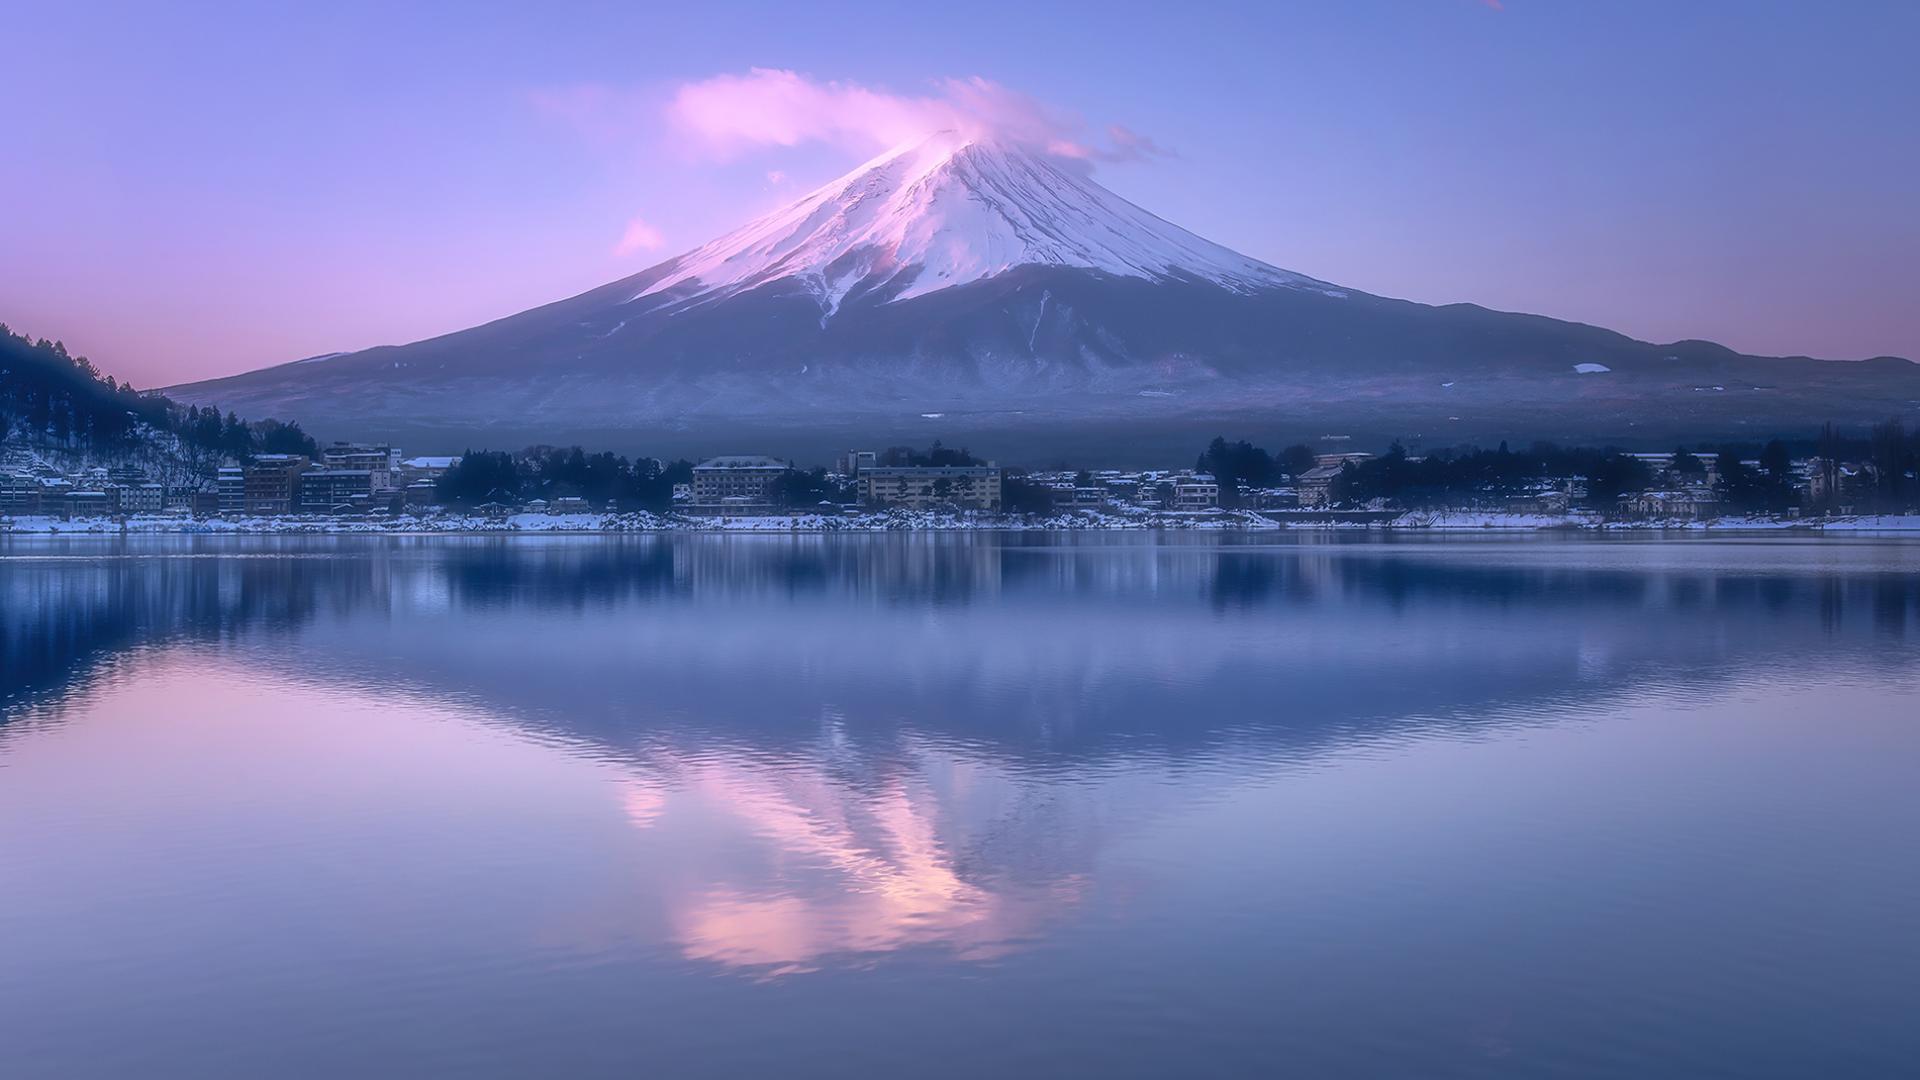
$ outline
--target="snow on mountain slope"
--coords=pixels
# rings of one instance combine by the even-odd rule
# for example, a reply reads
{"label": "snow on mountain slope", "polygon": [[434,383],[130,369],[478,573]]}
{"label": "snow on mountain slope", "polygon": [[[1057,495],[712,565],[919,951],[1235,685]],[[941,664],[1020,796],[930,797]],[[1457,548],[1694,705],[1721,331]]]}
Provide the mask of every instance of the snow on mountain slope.
{"label": "snow on mountain slope", "polygon": [[799,200],[674,260],[671,269],[633,297],[662,294],[699,304],[779,280],[792,278],[819,297],[825,321],[853,291],[879,290],[886,300],[905,300],[1030,265],[1082,268],[1146,280],[1203,280],[1241,294],[1281,286],[1344,296],[1335,286],[1253,260],[1170,224],[1033,151],[945,132],[881,155]]}

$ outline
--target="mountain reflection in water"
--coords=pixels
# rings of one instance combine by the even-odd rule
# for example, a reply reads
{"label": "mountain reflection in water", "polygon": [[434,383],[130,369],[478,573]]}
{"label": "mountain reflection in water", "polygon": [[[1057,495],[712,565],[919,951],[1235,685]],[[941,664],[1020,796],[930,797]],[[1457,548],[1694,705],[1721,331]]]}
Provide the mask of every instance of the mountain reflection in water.
{"label": "mountain reflection in water", "polygon": [[620,747],[639,729],[678,728],[769,739],[810,736],[824,707],[865,735],[904,724],[991,746],[1029,762],[1124,749],[1193,752],[1231,735],[1293,747],[1372,735],[1366,722],[1386,718],[1470,724],[1521,703],[1586,702],[1648,681],[1713,679],[1805,663],[1879,665],[1901,660],[1920,617],[1920,546],[1897,542],[1390,541],[1257,543],[1223,539],[942,534],[879,537],[671,535],[621,538],[12,541],[0,570],[0,650],[8,702],[61,688],[132,647],[219,642],[299,677],[456,696],[560,732]]}
{"label": "mountain reflection in water", "polygon": [[[1910,726],[1920,623],[1920,544],[1875,540],[987,535],[681,536],[0,540],[0,864],[28,870],[0,877],[0,1032],[28,1076],[303,1071],[322,1076],[404,1064],[417,1073],[849,1071],[902,1067],[959,1075],[1070,1064],[1116,1076],[1178,1073],[1195,1045],[1222,1071],[1604,1073],[1595,1063],[1731,1062],[1780,1071],[1826,1059],[1791,1030],[1866,1030],[1860,1061],[1899,1061],[1911,1048],[1896,987],[1920,974],[1915,875],[1883,853],[1916,819]],[[229,1039],[210,1018],[231,1014],[271,1036]],[[102,1013],[123,1018],[111,1041],[88,1030]]]}

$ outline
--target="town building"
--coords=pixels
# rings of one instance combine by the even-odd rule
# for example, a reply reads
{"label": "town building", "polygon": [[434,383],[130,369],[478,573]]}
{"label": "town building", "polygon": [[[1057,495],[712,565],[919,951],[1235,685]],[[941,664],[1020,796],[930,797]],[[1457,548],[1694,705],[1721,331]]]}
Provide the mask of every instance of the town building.
{"label": "town building", "polygon": [[245,469],[239,465],[219,467],[216,482],[218,512],[226,514],[242,514],[246,507],[246,492]]}
{"label": "town building", "polygon": [[1540,488],[1534,490],[1510,494],[1501,509],[1514,513],[1543,514],[1562,514],[1568,512],[1573,500],[1568,492],[1555,488]]}
{"label": "town building", "polygon": [[697,513],[763,513],[774,509],[777,502],[776,483],[790,469],[786,462],[770,457],[755,455],[731,455],[712,458],[692,468],[690,509]]}
{"label": "town building", "polygon": [[70,512],[69,496],[76,488],[75,484],[63,478],[40,478],[40,513],[51,515],[63,515]]}
{"label": "town building", "polygon": [[1298,477],[1296,483],[1298,505],[1302,507],[1322,507],[1330,505],[1332,501],[1331,488],[1344,469],[1344,461],[1318,464]]}
{"label": "town building", "polygon": [[1357,465],[1377,456],[1371,452],[1357,451],[1326,453],[1315,455],[1315,465],[1320,466],[1328,465],[1339,466],[1351,461]]}
{"label": "town building", "polygon": [[166,490],[164,485],[149,483],[114,488],[117,493],[117,510],[122,513],[158,513],[165,504]]}
{"label": "town building", "polygon": [[268,515],[289,514],[300,508],[300,493],[303,473],[311,463],[306,456],[289,454],[263,454],[256,457],[245,467],[243,513]]}
{"label": "town building", "polygon": [[37,478],[26,473],[0,473],[0,514],[18,515],[37,514],[41,508],[42,483]]}
{"label": "town building", "polygon": [[435,480],[448,471],[461,460],[459,456],[417,456],[399,461],[398,471],[415,479]]}
{"label": "town building", "polygon": [[1628,516],[1648,519],[1692,521],[1714,516],[1720,510],[1720,499],[1712,489],[1703,485],[1680,489],[1642,491],[1621,496],[1619,502],[1620,510]]}
{"label": "town building", "polygon": [[1098,486],[1069,486],[1056,487],[1052,489],[1052,503],[1057,509],[1075,510],[1100,509],[1109,505],[1110,497],[1106,489]]}
{"label": "town building", "polygon": [[399,469],[399,451],[392,446],[337,442],[321,452],[321,463],[326,469],[369,472],[370,492],[389,492],[397,487],[395,476]]}
{"label": "town building", "polygon": [[850,477],[857,476],[861,470],[878,466],[878,454],[874,451],[848,450],[836,460],[836,470],[839,474]]}
{"label": "town building", "polygon": [[1197,473],[1174,477],[1173,482],[1173,496],[1171,509],[1184,512],[1196,512],[1218,507],[1220,503],[1220,487],[1215,477],[1209,474]]}
{"label": "town building", "polygon": [[860,503],[869,506],[898,506],[912,508],[947,506],[980,510],[998,510],[1002,503],[1002,480],[1000,468],[990,465],[921,467],[879,466],[864,469],[857,478]]}
{"label": "town building", "polygon": [[346,509],[363,510],[371,508],[375,470],[321,467],[308,469],[299,475],[299,508],[304,513],[329,513]]}
{"label": "town building", "polygon": [[1628,455],[1642,462],[1656,479],[1676,489],[1695,485],[1691,478],[1697,478],[1698,483],[1710,486],[1718,481],[1718,455],[1714,453],[1686,453],[1686,457],[1692,459],[1692,468],[1685,467],[1677,454],[1669,452],[1639,452]]}
{"label": "town building", "polygon": [[106,490],[71,490],[66,493],[63,500],[62,512],[69,517],[91,517],[104,516],[113,512],[113,500]]}

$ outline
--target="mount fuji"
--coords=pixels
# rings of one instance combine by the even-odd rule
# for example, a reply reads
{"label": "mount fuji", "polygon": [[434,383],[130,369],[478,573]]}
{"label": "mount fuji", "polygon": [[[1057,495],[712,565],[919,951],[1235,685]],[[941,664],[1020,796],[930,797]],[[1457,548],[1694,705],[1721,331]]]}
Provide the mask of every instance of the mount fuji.
{"label": "mount fuji", "polygon": [[1461,304],[1435,307],[1370,295],[1256,261],[1160,219],[1036,150],[944,132],[882,155],[791,204],[692,251],[578,296],[434,339],[308,359],[166,391],[180,400],[296,420],[322,435],[388,438],[426,449],[564,441],[690,453],[745,447],[802,455],[855,445],[940,439],[1026,455],[1098,452],[1115,459],[1152,456],[1219,431],[1311,438],[1332,434],[1442,442],[1498,438],[1608,439],[1629,444],[1798,431],[1825,419],[1856,423],[1912,412],[1920,401],[1920,365],[1886,357],[1852,363],[1744,356],[1705,341],[1655,345],[1591,326]]}

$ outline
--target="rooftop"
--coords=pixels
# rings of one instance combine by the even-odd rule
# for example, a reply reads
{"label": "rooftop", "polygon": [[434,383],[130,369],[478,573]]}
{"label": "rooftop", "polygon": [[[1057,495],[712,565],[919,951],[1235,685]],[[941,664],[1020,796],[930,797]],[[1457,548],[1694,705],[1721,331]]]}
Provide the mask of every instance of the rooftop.
{"label": "rooftop", "polygon": [[918,476],[957,475],[980,475],[999,471],[997,467],[989,465],[974,465],[972,466],[897,466],[869,467],[861,470],[862,475],[884,476],[893,475]]}
{"label": "rooftop", "polygon": [[729,455],[709,459],[695,466],[696,470],[708,470],[787,469],[787,463],[771,457],[759,455]]}

